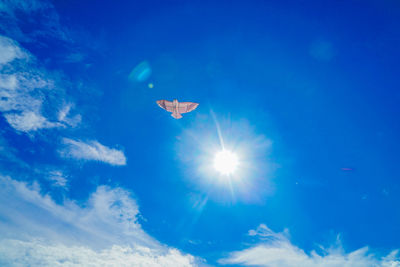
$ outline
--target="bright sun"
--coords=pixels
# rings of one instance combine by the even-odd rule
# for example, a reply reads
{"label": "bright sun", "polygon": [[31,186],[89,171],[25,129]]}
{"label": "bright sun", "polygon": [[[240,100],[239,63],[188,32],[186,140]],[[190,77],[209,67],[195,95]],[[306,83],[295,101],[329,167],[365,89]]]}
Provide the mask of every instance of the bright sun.
{"label": "bright sun", "polygon": [[223,150],[218,152],[215,156],[214,161],[214,168],[222,174],[225,175],[233,174],[236,169],[238,165],[238,160],[237,155],[227,150]]}

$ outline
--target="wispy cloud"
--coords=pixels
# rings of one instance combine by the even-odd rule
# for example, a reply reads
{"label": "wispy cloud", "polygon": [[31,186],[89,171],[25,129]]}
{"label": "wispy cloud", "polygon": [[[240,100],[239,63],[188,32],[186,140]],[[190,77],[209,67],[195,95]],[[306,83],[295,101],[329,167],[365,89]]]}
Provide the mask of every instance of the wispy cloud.
{"label": "wispy cloud", "polygon": [[45,1],[27,0],[4,0],[6,1],[2,1],[2,5],[0,5],[0,12],[7,14],[13,17],[17,16],[16,13],[18,11],[27,13],[48,8],[49,8],[49,6]]}
{"label": "wispy cloud", "polygon": [[126,165],[126,158],[123,152],[119,150],[112,148],[107,147],[94,140],[85,142],[80,140],[75,140],[67,138],[63,138],[63,143],[65,147],[59,151],[60,155],[64,157],[85,160],[91,160],[100,161],[114,165]]}
{"label": "wispy cloud", "polygon": [[60,110],[58,114],[58,121],[62,122],[72,127],[74,127],[78,125],[81,121],[81,115],[79,114],[73,115],[75,116],[70,116],[71,110],[72,109],[74,105],[70,103],[66,104],[60,109]]}
{"label": "wispy cloud", "polygon": [[[2,36],[0,36],[0,45],[1,49],[0,56],[0,64],[6,64],[14,60],[19,58],[19,59],[23,58],[27,56],[19,47],[17,43],[10,39]],[[11,87],[15,84],[15,80],[9,79],[4,81],[6,81],[6,83],[2,84],[4,86]]]}
{"label": "wispy cloud", "polygon": [[[43,129],[62,127],[74,127],[79,124],[81,115],[69,116],[72,104],[61,106],[59,103],[65,100],[65,94],[64,89],[57,85],[51,74],[40,68],[36,62],[35,57],[21,47],[18,43],[11,39],[0,35],[0,109],[9,124],[18,131],[25,132],[32,132]],[[54,112],[49,112],[45,113],[44,110],[57,110],[60,109],[58,119]]]}
{"label": "wispy cloud", "polygon": [[0,265],[5,266],[24,265],[35,266],[77,265],[84,266],[195,266],[197,259],[190,255],[184,254],[178,250],[161,244],[145,232],[138,221],[139,209],[135,200],[131,197],[130,193],[120,188],[112,188],[105,186],[101,186],[90,196],[88,202],[81,206],[71,200],[66,199],[63,203],[58,204],[47,195],[41,195],[39,186],[36,182],[30,186],[25,183],[14,180],[12,178],[0,176],[0,216],[4,219],[0,220]]}
{"label": "wispy cloud", "polygon": [[[13,38],[19,41],[28,42],[38,41],[38,37],[48,36],[65,41],[70,41],[68,30],[60,24],[60,19],[54,7],[50,2],[43,0],[38,1],[36,0],[6,0],[0,2],[0,31]],[[23,31],[20,26],[22,21],[25,25],[31,23],[35,23],[27,33],[26,26]],[[26,16],[32,15],[32,14],[36,15],[41,14],[33,22],[26,20]]]}
{"label": "wispy cloud", "polygon": [[35,131],[39,129],[42,129],[58,127],[62,126],[62,124],[55,122],[51,122],[41,115],[33,111],[24,111],[20,114],[18,114],[12,113],[10,114],[6,114],[5,117],[8,123],[16,130],[24,132]]}
{"label": "wispy cloud", "polygon": [[296,246],[292,244],[288,237],[288,231],[286,230],[282,233],[276,233],[262,223],[256,230],[249,230],[249,236],[256,236],[260,238],[260,242],[256,245],[247,249],[231,253],[228,257],[218,261],[222,264],[240,264],[246,266],[289,267],[301,267],[305,266],[312,267],[375,267],[379,266],[384,267],[393,267],[400,266],[400,260],[397,250],[393,251],[388,255],[383,257],[377,257],[366,247],[361,248],[352,252],[346,253],[339,243],[327,249],[320,247],[321,252],[312,251],[308,253]]}
{"label": "wispy cloud", "polygon": [[52,185],[58,187],[67,188],[68,179],[65,176],[62,171],[57,170],[53,170],[55,171],[50,171],[48,178],[52,183]]}

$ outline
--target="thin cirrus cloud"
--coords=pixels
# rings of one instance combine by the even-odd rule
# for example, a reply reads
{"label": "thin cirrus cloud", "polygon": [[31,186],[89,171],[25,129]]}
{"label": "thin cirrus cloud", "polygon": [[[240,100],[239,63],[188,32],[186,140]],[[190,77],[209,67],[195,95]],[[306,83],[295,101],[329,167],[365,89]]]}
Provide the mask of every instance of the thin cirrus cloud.
{"label": "thin cirrus cloud", "polygon": [[[80,115],[71,116],[71,110],[72,104],[58,104],[65,101],[65,93],[64,89],[57,86],[57,82],[53,79],[51,74],[40,68],[36,62],[35,57],[25,50],[15,41],[7,37],[0,35],[0,110],[11,127],[20,132],[33,132],[41,129],[73,127],[77,126],[80,121]],[[59,110],[58,117],[50,111]],[[46,114],[45,110],[49,111]]]}
{"label": "thin cirrus cloud", "polygon": [[93,140],[85,142],[80,140],[75,140],[67,138],[63,138],[64,147],[58,151],[60,155],[65,158],[71,158],[81,160],[91,160],[104,162],[113,165],[121,166],[126,164],[126,158],[123,152],[119,150],[112,148],[107,147],[101,144],[97,141]]}
{"label": "thin cirrus cloud", "polygon": [[48,180],[52,182],[52,185],[56,187],[67,188],[68,179],[65,176],[62,171],[58,170],[52,170],[54,171],[50,171],[48,175]]}
{"label": "thin cirrus cloud", "polygon": [[40,187],[36,182],[31,185],[13,179],[9,177],[0,176],[0,228],[0,266],[7,266],[116,266],[195,266],[202,264],[202,260],[160,243],[144,231],[138,221],[139,207],[128,191],[120,188],[112,188],[105,186],[99,186],[84,205],[80,206],[72,200],[66,199],[59,205],[49,196],[40,194]]}
{"label": "thin cirrus cloud", "polygon": [[383,257],[378,257],[373,254],[368,247],[361,248],[347,254],[339,244],[327,249],[321,247],[321,254],[314,251],[307,253],[302,249],[292,244],[288,237],[288,231],[286,230],[282,233],[276,233],[262,223],[256,230],[250,230],[248,235],[260,238],[260,243],[244,250],[233,252],[226,258],[219,260],[219,264],[239,264],[245,266],[286,267],[302,267],[304,266],[313,267],[395,267],[400,266],[400,260],[397,249]]}
{"label": "thin cirrus cloud", "polygon": [[[15,42],[8,38],[2,36],[1,38],[0,36],[0,45],[1,49],[0,58],[0,64],[2,65],[10,62],[14,60],[15,59],[19,59],[23,58],[27,56],[20,48]],[[5,83],[3,81],[2,85],[6,84],[10,84],[9,85],[15,84],[15,79],[9,79],[5,81],[7,82]]]}
{"label": "thin cirrus cloud", "polygon": [[24,111],[23,113],[19,114],[12,113],[10,114],[6,114],[5,116],[8,123],[15,129],[19,131],[26,132],[35,131],[39,129],[41,129],[52,128],[61,126],[61,124],[55,122],[51,122],[41,115],[40,114],[33,111]]}
{"label": "thin cirrus cloud", "polygon": [[[49,37],[68,42],[71,40],[69,31],[61,25],[59,16],[54,7],[50,2],[43,0],[31,0],[27,1],[21,0],[9,0],[1,2],[0,6],[0,31],[4,33],[8,36],[19,41],[40,43],[39,37]],[[27,32],[25,26],[24,30],[20,25],[22,21],[25,25],[30,23],[34,24],[31,30]],[[37,16],[39,14],[41,19],[36,19],[31,21],[25,18],[33,13]]]}
{"label": "thin cirrus cloud", "polygon": [[71,109],[75,106],[73,105],[75,104],[67,103],[59,110],[58,117],[58,121],[61,122],[62,122],[69,126],[74,127],[78,125],[81,121],[82,119],[80,114],[76,114],[75,116],[70,116]]}

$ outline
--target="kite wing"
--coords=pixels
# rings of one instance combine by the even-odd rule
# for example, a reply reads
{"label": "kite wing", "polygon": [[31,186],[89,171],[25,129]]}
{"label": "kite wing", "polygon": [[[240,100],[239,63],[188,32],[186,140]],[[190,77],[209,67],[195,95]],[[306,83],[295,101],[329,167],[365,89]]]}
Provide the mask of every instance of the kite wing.
{"label": "kite wing", "polygon": [[187,113],[192,111],[196,109],[199,104],[198,103],[188,102],[179,102],[178,105],[178,112],[181,113]]}
{"label": "kite wing", "polygon": [[173,103],[171,101],[163,100],[159,100],[155,102],[162,108],[170,112],[173,112]]}

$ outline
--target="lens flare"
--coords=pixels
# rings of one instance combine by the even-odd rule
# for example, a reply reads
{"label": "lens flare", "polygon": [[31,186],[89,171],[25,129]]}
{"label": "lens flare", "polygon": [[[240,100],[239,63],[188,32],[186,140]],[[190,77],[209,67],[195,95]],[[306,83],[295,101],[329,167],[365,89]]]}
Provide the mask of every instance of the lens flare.
{"label": "lens flare", "polygon": [[227,150],[222,150],[215,155],[214,162],[214,166],[217,171],[224,175],[229,175],[234,173],[237,168],[238,164],[238,160],[237,155]]}

